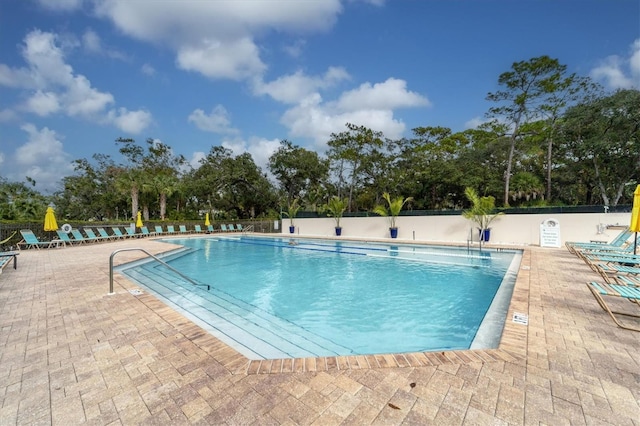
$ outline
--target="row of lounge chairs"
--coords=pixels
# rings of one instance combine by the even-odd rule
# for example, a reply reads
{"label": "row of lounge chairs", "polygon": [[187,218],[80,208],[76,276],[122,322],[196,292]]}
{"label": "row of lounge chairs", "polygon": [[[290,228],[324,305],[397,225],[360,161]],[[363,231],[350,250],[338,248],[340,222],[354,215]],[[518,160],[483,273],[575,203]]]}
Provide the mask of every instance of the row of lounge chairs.
{"label": "row of lounge chairs", "polygon": [[631,229],[627,229],[609,243],[593,242],[588,243],[572,242],[567,242],[566,246],[570,252],[582,259],[594,272],[598,273],[604,282],[588,282],[587,286],[601,308],[607,312],[617,326],[627,330],[640,331],[640,328],[622,321],[621,316],[640,318],[640,309],[635,313],[616,311],[609,306],[605,297],[620,298],[625,299],[632,303],[635,308],[640,308],[640,255],[634,254],[634,248],[640,249],[640,238]]}
{"label": "row of lounge chairs", "polygon": [[119,227],[111,227],[111,235],[106,231],[104,227],[96,227],[95,229],[88,227],[81,229],[72,229],[69,234],[61,230],[56,231],[58,237],[51,241],[40,241],[34,233],[30,230],[20,230],[23,240],[17,244],[18,249],[24,248],[27,249],[35,248],[35,249],[56,247],[70,245],[76,245],[88,243],[118,240],[119,239],[169,235],[183,235],[197,233],[232,232],[242,232],[251,229],[243,228],[241,224],[232,225],[234,224],[227,225],[223,224],[216,228],[214,225],[209,225],[204,229],[199,225],[195,225],[193,230],[187,229],[186,225],[179,225],[177,230],[174,225],[168,225],[165,230],[160,224],[156,226],[151,230],[145,226],[141,227],[139,233],[130,227],[123,227],[124,231]]}

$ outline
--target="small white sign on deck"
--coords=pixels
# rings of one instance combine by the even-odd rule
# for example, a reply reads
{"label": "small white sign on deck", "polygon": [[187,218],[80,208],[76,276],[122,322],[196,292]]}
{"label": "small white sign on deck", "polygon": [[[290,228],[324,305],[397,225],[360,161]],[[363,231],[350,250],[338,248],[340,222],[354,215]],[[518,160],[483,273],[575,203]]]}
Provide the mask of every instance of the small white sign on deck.
{"label": "small white sign on deck", "polygon": [[517,313],[517,312],[513,314],[513,322],[516,323],[526,325],[528,325],[528,315],[523,313]]}
{"label": "small white sign on deck", "polygon": [[559,220],[554,219],[550,218],[543,221],[540,227],[540,247],[561,247],[560,228]]}

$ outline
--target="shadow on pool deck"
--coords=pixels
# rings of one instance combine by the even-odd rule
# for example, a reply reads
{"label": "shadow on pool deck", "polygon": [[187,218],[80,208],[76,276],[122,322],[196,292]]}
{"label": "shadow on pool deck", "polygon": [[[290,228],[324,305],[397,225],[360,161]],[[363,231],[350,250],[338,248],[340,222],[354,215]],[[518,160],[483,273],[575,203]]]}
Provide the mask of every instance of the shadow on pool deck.
{"label": "shadow on pool deck", "polygon": [[[147,293],[136,295],[128,291],[138,287],[116,273],[115,295],[108,295],[109,277],[108,258],[115,249],[138,246],[156,254],[173,246],[148,239],[142,239],[46,250],[22,251],[18,270],[8,269],[0,276],[0,424],[76,424],[83,423],[160,424],[187,423],[220,424],[488,424],[640,424],[640,333],[618,329],[597,304],[583,283],[598,277],[583,263],[563,249],[526,248],[500,346],[497,350],[459,351],[395,355],[315,358],[291,360],[249,361]],[[119,253],[115,263],[123,263],[142,256],[135,251]],[[528,326],[511,321],[515,312],[528,314]]]}

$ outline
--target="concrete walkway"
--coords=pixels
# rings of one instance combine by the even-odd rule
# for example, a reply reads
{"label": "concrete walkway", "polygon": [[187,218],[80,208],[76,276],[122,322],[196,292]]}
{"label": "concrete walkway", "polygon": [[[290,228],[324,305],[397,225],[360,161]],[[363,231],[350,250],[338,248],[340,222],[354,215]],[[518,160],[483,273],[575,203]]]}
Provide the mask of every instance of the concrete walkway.
{"label": "concrete walkway", "polygon": [[[115,249],[140,246],[155,254],[173,246],[148,239],[20,252],[17,271],[7,267],[0,276],[0,425],[52,424],[57,425],[102,424],[300,424],[331,425],[337,424],[532,425],[596,424],[640,425],[640,333],[619,329],[598,305],[583,283],[599,278],[583,263],[564,249],[526,249],[502,342],[497,350],[250,362],[148,294],[135,295],[129,291],[138,287],[116,273],[115,294],[108,295],[109,278],[108,259]],[[137,252],[122,252],[116,258],[116,265],[142,256]],[[528,326],[511,321],[514,313],[528,314]],[[638,307],[622,300],[621,309],[640,311]]]}

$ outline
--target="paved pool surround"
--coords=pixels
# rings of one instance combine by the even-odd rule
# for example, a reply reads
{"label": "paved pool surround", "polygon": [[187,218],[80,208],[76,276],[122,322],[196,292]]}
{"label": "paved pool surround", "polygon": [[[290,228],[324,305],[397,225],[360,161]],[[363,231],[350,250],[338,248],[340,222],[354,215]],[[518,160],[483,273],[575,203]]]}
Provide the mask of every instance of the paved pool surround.
{"label": "paved pool surround", "polygon": [[[117,273],[115,277],[115,294],[109,295],[109,256],[117,248],[138,247],[159,254],[176,246],[148,238],[45,250],[21,251],[19,269],[6,269],[0,278],[0,424],[196,424],[540,424],[640,424],[640,333],[619,329],[601,309],[583,283],[599,278],[567,249],[525,248],[499,349],[407,354],[250,361],[153,297]],[[117,265],[142,257],[144,253],[122,252],[115,259]],[[614,301],[622,309],[634,309],[634,304]]]}

